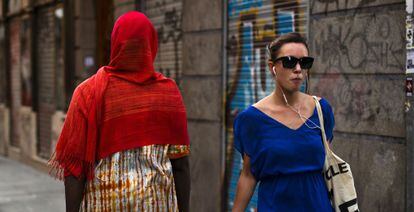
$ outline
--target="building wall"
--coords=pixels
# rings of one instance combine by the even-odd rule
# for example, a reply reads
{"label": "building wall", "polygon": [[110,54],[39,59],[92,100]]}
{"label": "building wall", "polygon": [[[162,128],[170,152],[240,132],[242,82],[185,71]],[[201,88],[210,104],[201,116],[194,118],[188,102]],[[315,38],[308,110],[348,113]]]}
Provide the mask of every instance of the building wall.
{"label": "building wall", "polygon": [[190,164],[191,172],[191,196],[190,211],[220,211],[223,203],[222,192],[224,177],[224,161],[223,138],[222,130],[224,126],[223,111],[223,83],[222,79],[223,73],[222,67],[223,51],[222,32],[223,34],[223,1],[219,0],[202,0],[198,1],[188,0],[183,0],[182,25],[183,30],[182,63],[182,92],[187,110],[191,148]]}
{"label": "building wall", "polygon": [[7,155],[10,136],[9,137],[10,127],[9,109],[4,105],[6,104],[0,104],[0,154],[3,155]]}
{"label": "building wall", "polygon": [[11,117],[12,115],[11,124],[11,146],[18,148],[20,145],[20,129],[21,129],[19,121],[19,110],[21,106],[21,87],[20,68],[21,58],[20,49],[20,37],[21,17],[15,17],[9,21],[9,37],[8,41],[10,46],[8,56],[9,54],[9,62],[8,60],[10,70],[11,98]]}
{"label": "building wall", "polygon": [[0,138],[0,153],[5,154],[12,158],[37,166],[43,167],[51,154],[52,138],[52,117],[58,107],[65,107],[65,88],[63,42],[63,12],[58,9],[63,7],[61,2],[48,0],[35,1],[19,0],[11,0],[9,1],[2,1],[1,7],[7,10],[1,20],[0,54],[4,56],[0,62],[1,87],[5,89],[0,92],[0,130],[3,134]]}
{"label": "building wall", "polygon": [[97,43],[98,43],[96,51],[97,57],[97,67],[103,66],[109,64],[110,56],[110,50],[111,34],[114,22],[114,4],[112,0],[102,0],[97,2],[96,7],[96,17],[97,27],[96,31],[97,35]]}
{"label": "building wall", "polygon": [[406,73],[405,91],[406,93],[405,110],[406,116],[405,115],[406,124],[406,138],[407,146],[406,144],[407,159],[407,179],[406,192],[407,190],[406,198],[407,196],[406,204],[407,206],[406,211],[414,211],[414,181],[411,179],[414,179],[414,118],[414,112],[413,107],[414,103],[413,94],[414,63],[414,45],[413,32],[414,28],[413,11],[413,0],[406,0],[406,10],[407,13],[406,20]]}
{"label": "building wall", "polygon": [[36,149],[37,142],[36,129],[37,131],[36,122],[36,114],[33,110],[33,88],[34,80],[33,76],[32,45],[32,34],[33,16],[27,13],[22,16],[21,22],[20,33],[20,51],[21,55],[20,60],[21,67],[20,65],[21,102],[21,106],[19,109],[20,137],[20,143],[19,147],[22,155],[27,155],[29,158],[37,156],[37,147]]}
{"label": "building wall", "polygon": [[[0,103],[6,103],[7,101],[7,83],[6,64],[6,50],[5,46],[6,44],[5,35],[5,31],[4,22],[2,21],[0,21]],[[0,16],[1,18],[1,14]]]}
{"label": "building wall", "polygon": [[355,180],[361,211],[405,211],[406,161],[406,136],[404,106],[405,96],[404,87],[405,77],[404,73],[405,55],[404,42],[405,2],[396,0],[385,0],[325,1],[311,0],[310,5],[310,19],[309,38],[311,53],[316,59],[316,63],[311,72],[311,93],[325,97],[333,106],[336,122],[333,145],[336,152],[351,165]]}
{"label": "building wall", "polygon": [[39,156],[46,159],[50,157],[51,129],[51,118],[56,109],[56,103],[55,99],[56,89],[56,61],[55,56],[56,52],[54,26],[55,28],[54,11],[54,7],[49,5],[48,6],[44,6],[38,9],[38,13],[36,17],[36,40],[35,38],[36,46],[35,53],[37,79],[38,91],[38,96],[37,125],[39,126],[38,131],[38,152]]}
{"label": "building wall", "polygon": [[0,4],[0,59],[0,136],[0,154],[4,155],[7,151],[7,146],[9,143],[9,111],[7,106],[8,86],[7,80],[8,76],[6,72],[6,42],[7,44],[5,33],[5,29],[3,19],[3,15],[2,11],[3,5],[1,1]]}

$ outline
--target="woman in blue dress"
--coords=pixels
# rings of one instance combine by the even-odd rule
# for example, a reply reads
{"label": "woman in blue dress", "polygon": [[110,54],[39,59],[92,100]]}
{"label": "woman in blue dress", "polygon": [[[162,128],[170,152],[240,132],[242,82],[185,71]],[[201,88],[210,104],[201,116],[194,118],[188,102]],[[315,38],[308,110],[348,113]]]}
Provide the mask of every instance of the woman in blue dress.
{"label": "woman in blue dress", "polygon": [[[234,146],[243,156],[243,166],[238,183],[233,211],[244,211],[253,193],[257,183],[260,182],[258,193],[258,211],[307,212],[333,212],[322,172],[325,156],[318,117],[314,99],[310,96],[300,91],[300,87],[313,63],[314,59],[309,56],[309,49],[303,37],[297,33],[289,33],[279,37],[268,45],[269,58],[268,66],[276,82],[276,88],[271,94],[251,106],[237,116],[234,123]],[[328,140],[332,141],[333,135],[334,119],[331,106],[324,98],[319,99],[322,108],[324,117],[324,124]]]}

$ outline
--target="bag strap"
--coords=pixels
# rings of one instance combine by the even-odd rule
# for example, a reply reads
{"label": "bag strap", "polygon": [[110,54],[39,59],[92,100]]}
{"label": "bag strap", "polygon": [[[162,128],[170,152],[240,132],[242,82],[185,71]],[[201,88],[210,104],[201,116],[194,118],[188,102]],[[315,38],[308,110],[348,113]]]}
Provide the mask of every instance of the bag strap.
{"label": "bag strap", "polygon": [[320,103],[317,97],[315,96],[313,96],[317,110],[318,115],[320,124],[320,128],[322,132],[322,136],[323,142],[326,152],[327,153],[328,153],[332,152],[327,141],[326,135],[324,127],[324,122],[323,115]]}

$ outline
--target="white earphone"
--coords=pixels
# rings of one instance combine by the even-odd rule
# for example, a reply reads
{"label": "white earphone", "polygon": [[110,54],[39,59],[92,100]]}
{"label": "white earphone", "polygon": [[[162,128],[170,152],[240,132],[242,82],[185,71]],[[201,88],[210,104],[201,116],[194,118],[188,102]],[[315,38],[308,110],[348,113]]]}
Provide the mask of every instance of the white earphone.
{"label": "white earphone", "polygon": [[275,67],[274,65],[272,69],[275,76],[276,78],[276,72]]}

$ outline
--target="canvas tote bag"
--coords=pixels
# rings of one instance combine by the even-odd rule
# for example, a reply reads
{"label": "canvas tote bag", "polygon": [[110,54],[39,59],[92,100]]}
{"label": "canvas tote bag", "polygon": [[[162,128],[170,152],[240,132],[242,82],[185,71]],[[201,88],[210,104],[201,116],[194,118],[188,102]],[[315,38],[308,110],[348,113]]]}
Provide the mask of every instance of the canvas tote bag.
{"label": "canvas tote bag", "polygon": [[357,197],[352,174],[349,164],[333,153],[329,146],[326,136],[324,126],[323,115],[321,107],[319,101],[316,96],[313,96],[315,102],[321,127],[323,143],[325,150],[326,154],[323,171],[324,178],[328,189],[331,202],[336,212],[359,212],[357,201]]}

